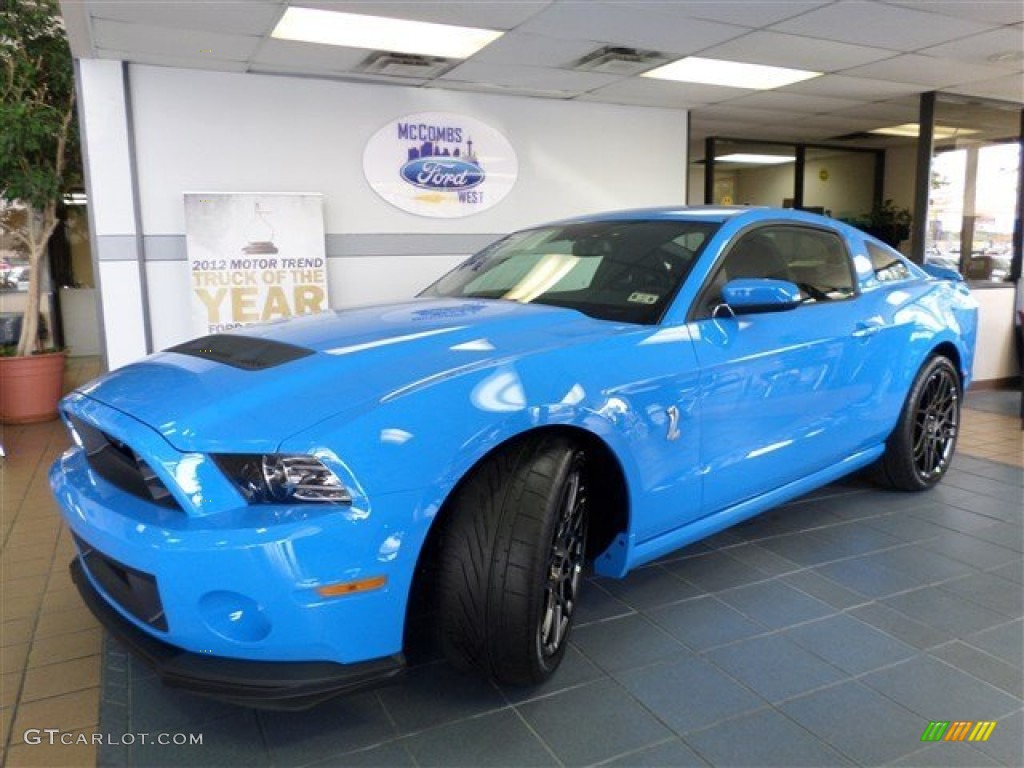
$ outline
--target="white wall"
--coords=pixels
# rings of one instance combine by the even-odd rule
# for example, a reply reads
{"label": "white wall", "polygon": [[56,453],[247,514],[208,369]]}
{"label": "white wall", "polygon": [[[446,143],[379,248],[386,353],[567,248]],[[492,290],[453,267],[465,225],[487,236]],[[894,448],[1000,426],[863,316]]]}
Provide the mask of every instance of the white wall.
{"label": "white wall", "polygon": [[[141,217],[145,236],[184,235],[184,191],[259,192],[323,192],[327,236],[360,234],[495,235],[550,220],[599,210],[683,203],[686,183],[686,111],[346,83],[323,80],[223,73],[132,65],[130,75]],[[515,189],[496,207],[464,219],[430,219],[405,213],[376,196],[362,174],[364,144],[383,124],[399,116],[424,111],[446,111],[472,116],[493,126],[507,137],[518,154],[520,173]],[[412,295],[468,254],[436,252],[428,256],[347,254],[329,260],[332,306],[341,307]],[[189,337],[187,262],[174,260],[147,264],[154,348],[161,348]]]}
{"label": "white wall", "polygon": [[1015,292],[1011,286],[1005,287],[976,289],[971,292],[979,304],[979,317],[978,340],[973,373],[975,381],[981,382],[988,380],[1003,380],[1014,376],[1018,373],[1013,335],[1014,331],[1014,311]]}

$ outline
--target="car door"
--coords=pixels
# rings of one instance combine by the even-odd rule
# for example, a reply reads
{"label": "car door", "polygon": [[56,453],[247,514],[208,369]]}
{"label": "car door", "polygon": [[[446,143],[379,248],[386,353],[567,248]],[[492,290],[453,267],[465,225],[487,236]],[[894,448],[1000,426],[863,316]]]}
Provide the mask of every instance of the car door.
{"label": "car door", "polygon": [[[701,459],[705,474],[703,514],[709,514],[822,470],[854,452],[860,439],[852,425],[859,401],[867,401],[872,387],[857,324],[855,275],[844,240],[831,229],[792,224],[765,224],[738,234],[714,269],[692,312],[696,354],[701,370]],[[770,278],[786,280],[799,285],[804,302],[795,309],[735,316],[721,302],[721,286],[735,278]]]}

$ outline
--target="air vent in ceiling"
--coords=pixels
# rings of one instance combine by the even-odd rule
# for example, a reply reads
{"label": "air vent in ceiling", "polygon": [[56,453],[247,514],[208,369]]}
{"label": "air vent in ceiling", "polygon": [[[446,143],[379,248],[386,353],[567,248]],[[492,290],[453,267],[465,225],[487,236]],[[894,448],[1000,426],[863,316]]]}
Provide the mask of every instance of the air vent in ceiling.
{"label": "air vent in ceiling", "polygon": [[385,75],[399,77],[423,79],[432,79],[445,72],[455,64],[455,60],[439,57],[378,51],[371,54],[357,67],[356,71],[368,74]]}
{"label": "air vent in ceiling", "polygon": [[659,52],[614,46],[607,46],[592,52],[583,57],[571,67],[578,71],[594,72],[613,75],[628,76],[634,75],[652,68],[668,61],[667,57]]}

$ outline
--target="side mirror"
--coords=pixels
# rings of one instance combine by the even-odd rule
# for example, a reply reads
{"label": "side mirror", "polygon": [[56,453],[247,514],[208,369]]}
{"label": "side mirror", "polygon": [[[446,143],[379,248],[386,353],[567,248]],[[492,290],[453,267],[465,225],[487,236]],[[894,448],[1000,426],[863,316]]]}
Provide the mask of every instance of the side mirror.
{"label": "side mirror", "polygon": [[799,288],[791,282],[773,279],[762,279],[743,278],[730,281],[722,288],[723,303],[736,315],[776,312],[794,309],[802,303],[803,299]]}

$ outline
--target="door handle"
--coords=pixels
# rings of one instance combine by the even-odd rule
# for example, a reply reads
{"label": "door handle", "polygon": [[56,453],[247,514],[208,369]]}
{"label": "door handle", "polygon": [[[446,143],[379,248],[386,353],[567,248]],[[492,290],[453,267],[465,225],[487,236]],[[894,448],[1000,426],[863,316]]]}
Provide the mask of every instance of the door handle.
{"label": "door handle", "polygon": [[883,324],[879,321],[873,320],[861,321],[856,323],[852,336],[858,338],[867,338],[876,334],[883,329]]}

